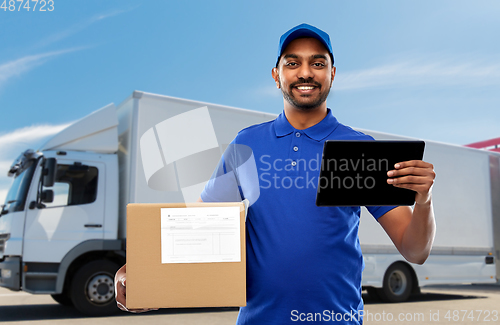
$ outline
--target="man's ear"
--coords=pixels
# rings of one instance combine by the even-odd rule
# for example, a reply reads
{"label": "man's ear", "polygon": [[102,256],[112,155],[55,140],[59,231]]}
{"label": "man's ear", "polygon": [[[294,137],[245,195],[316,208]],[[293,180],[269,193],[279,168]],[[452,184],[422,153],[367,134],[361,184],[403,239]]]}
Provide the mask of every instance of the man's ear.
{"label": "man's ear", "polygon": [[278,70],[276,67],[272,69],[272,77],[275,81],[277,88],[280,89],[279,76]]}
{"label": "man's ear", "polygon": [[331,82],[330,86],[331,88],[336,72],[336,68],[337,67],[333,66],[331,72]]}

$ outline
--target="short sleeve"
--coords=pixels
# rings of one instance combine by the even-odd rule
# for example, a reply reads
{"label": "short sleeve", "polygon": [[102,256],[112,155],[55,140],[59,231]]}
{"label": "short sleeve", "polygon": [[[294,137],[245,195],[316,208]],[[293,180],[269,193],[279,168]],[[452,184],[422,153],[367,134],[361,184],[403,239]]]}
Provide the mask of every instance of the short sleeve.
{"label": "short sleeve", "polygon": [[232,170],[228,171],[225,159],[223,155],[211,178],[210,178],[201,194],[201,199],[205,202],[237,202],[242,201],[236,176]]}
{"label": "short sleeve", "polygon": [[233,141],[225,151],[211,178],[207,183],[201,195],[201,199],[205,202],[239,202],[247,198],[250,206],[260,197],[260,192],[257,169],[254,156],[251,148],[245,145],[237,144]]}
{"label": "short sleeve", "polygon": [[379,218],[389,211],[397,207],[398,206],[366,206],[367,210],[371,213],[374,218],[378,220]]}

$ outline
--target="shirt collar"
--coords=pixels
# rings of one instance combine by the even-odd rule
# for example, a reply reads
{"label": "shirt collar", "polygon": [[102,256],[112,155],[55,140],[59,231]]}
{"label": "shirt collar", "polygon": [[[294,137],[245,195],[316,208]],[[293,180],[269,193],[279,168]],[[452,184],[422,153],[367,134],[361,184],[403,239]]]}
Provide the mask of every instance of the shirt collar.
{"label": "shirt collar", "polygon": [[328,107],[326,117],[318,123],[306,129],[302,130],[296,130],[288,121],[285,115],[284,111],[278,116],[274,122],[275,133],[277,137],[282,137],[290,134],[296,131],[305,133],[308,137],[312,139],[317,141],[321,141],[333,132],[337,127],[339,123]]}

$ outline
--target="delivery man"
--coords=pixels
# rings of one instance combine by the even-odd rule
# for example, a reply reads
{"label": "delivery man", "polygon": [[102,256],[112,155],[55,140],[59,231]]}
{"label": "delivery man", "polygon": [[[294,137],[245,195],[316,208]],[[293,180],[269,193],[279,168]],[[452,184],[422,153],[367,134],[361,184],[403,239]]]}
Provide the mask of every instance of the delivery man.
{"label": "delivery man", "polygon": [[[363,268],[363,260],[358,237],[360,207],[316,207],[315,202],[316,188],[309,185],[310,164],[304,163],[320,155],[325,140],[368,140],[372,138],[338,122],[327,105],[326,100],[335,76],[334,56],[328,34],[313,26],[301,23],[280,37],[276,66],[272,70],[272,77],[283,95],[284,110],[275,120],[247,128],[239,132],[232,144],[251,147],[259,171],[260,191],[258,199],[250,206],[246,220],[247,236],[247,306],[240,309],[237,324],[294,324],[301,320],[310,323],[330,321],[347,324],[362,324],[361,276]],[[413,209],[407,206],[389,207],[367,207],[392,240],[397,249],[409,262],[423,264],[429,255],[435,235],[435,223],[432,206],[431,191],[435,176],[432,164],[421,161],[405,161],[397,164],[388,173],[387,182],[397,187],[415,191],[415,204]],[[225,201],[226,185],[214,178],[208,182],[199,201],[210,202]],[[119,307],[125,311],[126,265],[116,273],[116,299]],[[308,314],[322,319],[307,319]],[[128,310],[136,313],[144,310]]]}

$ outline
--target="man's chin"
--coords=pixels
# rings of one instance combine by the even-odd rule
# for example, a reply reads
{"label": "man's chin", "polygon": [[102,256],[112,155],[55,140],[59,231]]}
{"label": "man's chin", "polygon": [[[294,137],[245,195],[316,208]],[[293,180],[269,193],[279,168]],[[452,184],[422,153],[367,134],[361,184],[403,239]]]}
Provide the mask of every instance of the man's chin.
{"label": "man's chin", "polygon": [[306,111],[312,111],[319,108],[323,103],[325,101],[319,102],[302,102],[294,101],[289,103],[299,110]]}
{"label": "man's chin", "polygon": [[282,91],[285,100],[294,107],[298,110],[303,111],[313,111],[321,106],[326,100],[328,94],[325,96],[320,96],[321,98],[314,97],[310,95],[303,95],[299,98],[294,97],[289,94]]}

